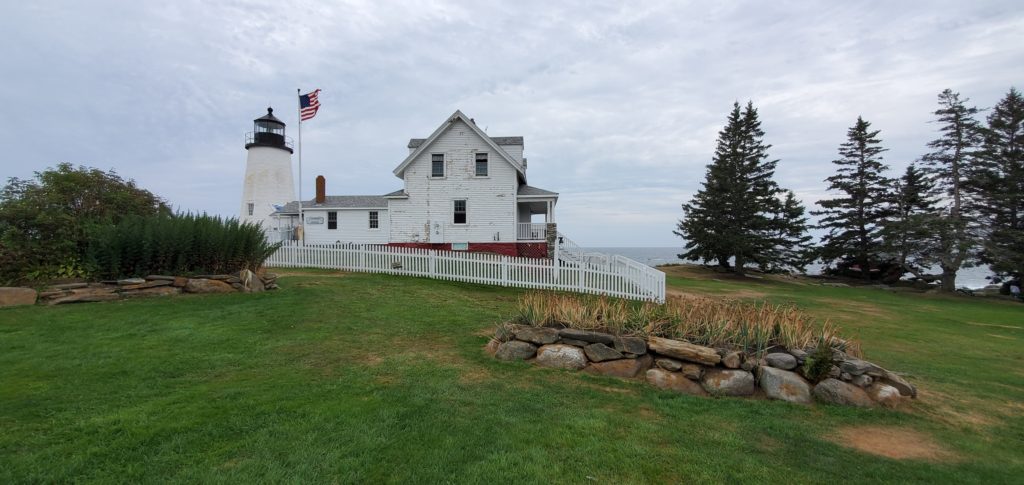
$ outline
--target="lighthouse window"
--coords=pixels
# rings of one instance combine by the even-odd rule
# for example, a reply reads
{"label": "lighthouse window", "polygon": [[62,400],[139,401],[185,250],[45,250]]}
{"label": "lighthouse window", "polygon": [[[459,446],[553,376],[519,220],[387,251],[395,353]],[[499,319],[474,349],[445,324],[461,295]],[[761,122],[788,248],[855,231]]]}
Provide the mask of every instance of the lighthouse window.
{"label": "lighthouse window", "polygon": [[379,218],[378,211],[369,211],[369,229],[379,229]]}
{"label": "lighthouse window", "polygon": [[327,222],[329,230],[337,229],[337,211],[330,211],[326,214],[328,214],[328,222]]}
{"label": "lighthouse window", "polygon": [[253,216],[254,214],[254,203],[251,202],[247,204],[247,208],[248,216]]}

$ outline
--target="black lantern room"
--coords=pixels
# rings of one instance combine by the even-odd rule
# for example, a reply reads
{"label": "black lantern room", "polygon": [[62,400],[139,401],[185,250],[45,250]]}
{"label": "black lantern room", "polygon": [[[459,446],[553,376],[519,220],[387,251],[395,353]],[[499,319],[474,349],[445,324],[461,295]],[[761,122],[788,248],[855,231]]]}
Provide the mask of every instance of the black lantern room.
{"label": "black lantern room", "polygon": [[254,131],[246,135],[246,149],[255,146],[273,147],[283,149],[293,153],[291,141],[285,135],[285,123],[273,115],[273,108],[267,107],[267,114],[254,120]]}

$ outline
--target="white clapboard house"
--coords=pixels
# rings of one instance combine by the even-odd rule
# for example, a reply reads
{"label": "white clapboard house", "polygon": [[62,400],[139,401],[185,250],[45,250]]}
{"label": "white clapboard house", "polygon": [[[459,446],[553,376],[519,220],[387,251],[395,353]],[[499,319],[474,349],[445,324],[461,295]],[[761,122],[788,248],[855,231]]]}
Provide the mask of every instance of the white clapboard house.
{"label": "white clapboard house", "polygon": [[325,177],[316,177],[316,198],[302,202],[302,216],[306,224],[300,224],[299,201],[291,201],[272,214],[266,224],[272,237],[282,240],[303,239],[306,244],[381,244],[432,249],[488,252],[514,256],[545,257],[555,238],[554,210],[558,200],[557,193],[528,185],[523,136],[493,137],[485,133],[475,122],[460,111],[455,111],[428,137],[410,139],[408,156],[392,171],[403,183],[401,189],[382,195],[327,195]]}

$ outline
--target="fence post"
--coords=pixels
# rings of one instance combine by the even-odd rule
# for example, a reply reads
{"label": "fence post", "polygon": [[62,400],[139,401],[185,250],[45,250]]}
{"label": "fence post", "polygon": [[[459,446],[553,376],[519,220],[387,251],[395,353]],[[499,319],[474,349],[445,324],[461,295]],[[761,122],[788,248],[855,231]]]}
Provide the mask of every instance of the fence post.
{"label": "fence post", "polygon": [[358,270],[359,269],[365,270],[366,266],[365,265],[365,261],[366,249],[364,245],[360,245],[359,248]]}
{"label": "fence post", "polygon": [[428,252],[428,259],[429,263],[428,266],[429,276],[432,278],[436,278],[436,255],[435,251],[431,250],[427,250]]}
{"label": "fence post", "polygon": [[585,273],[584,268],[582,262],[578,266],[578,287],[580,292],[584,292],[585,284],[584,285]]}
{"label": "fence post", "polygon": [[509,257],[502,254],[502,286],[509,286]]}

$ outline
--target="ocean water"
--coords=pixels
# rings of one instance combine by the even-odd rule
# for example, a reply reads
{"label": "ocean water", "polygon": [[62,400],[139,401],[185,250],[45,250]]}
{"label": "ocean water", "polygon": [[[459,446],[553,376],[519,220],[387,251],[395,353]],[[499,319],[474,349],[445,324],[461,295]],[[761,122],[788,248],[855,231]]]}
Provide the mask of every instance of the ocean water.
{"label": "ocean water", "polygon": [[[677,256],[683,249],[675,247],[592,247],[584,250],[609,254],[617,254],[651,266],[667,264],[698,264],[694,262],[681,260]],[[958,288],[963,287],[974,289],[981,288],[989,284],[987,277],[993,274],[986,265],[981,267],[963,268],[958,272],[956,284]],[[807,274],[819,274],[822,268],[821,264],[814,264],[807,267]]]}

